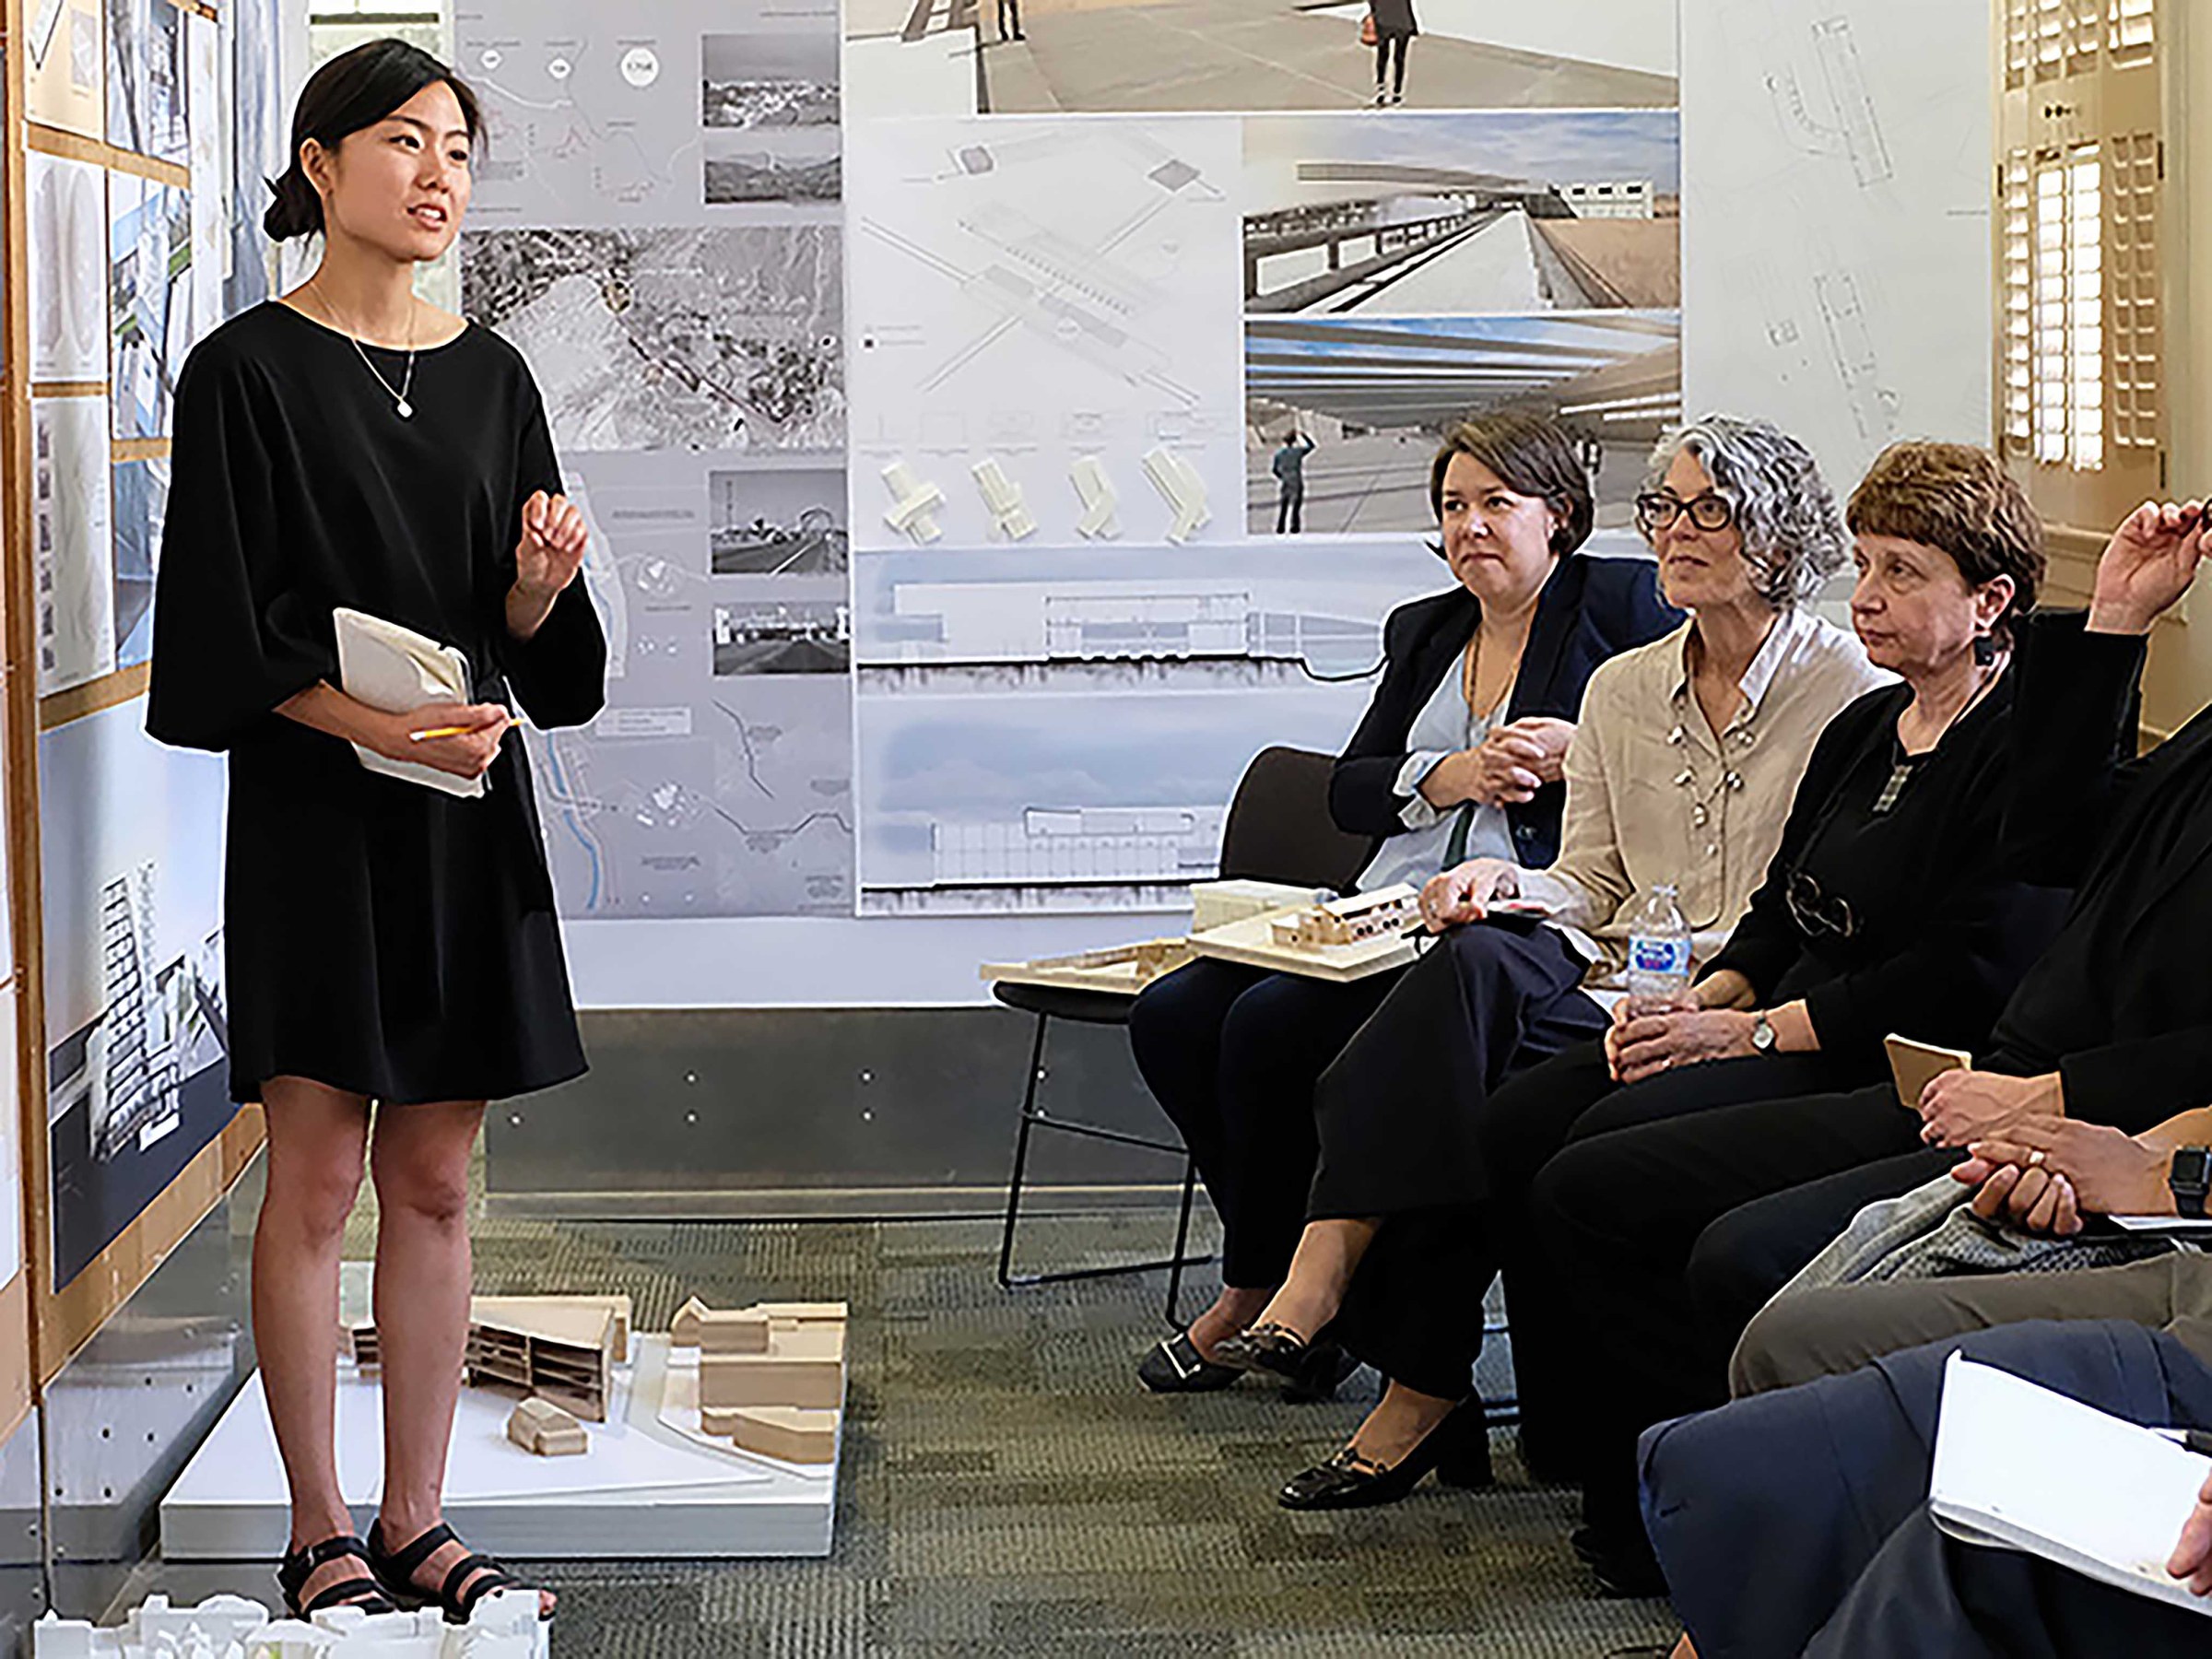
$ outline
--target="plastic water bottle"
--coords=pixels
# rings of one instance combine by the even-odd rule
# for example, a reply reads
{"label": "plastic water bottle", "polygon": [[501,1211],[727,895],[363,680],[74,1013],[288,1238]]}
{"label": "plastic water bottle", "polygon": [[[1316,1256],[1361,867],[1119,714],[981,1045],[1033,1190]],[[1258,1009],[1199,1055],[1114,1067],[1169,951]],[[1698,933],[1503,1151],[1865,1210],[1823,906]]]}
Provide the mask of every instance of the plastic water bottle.
{"label": "plastic water bottle", "polygon": [[1685,994],[1691,982],[1691,932],[1677,905],[1677,888],[1668,883],[1653,886],[1634,912],[1630,924],[1626,982],[1631,998],[1670,1000]]}

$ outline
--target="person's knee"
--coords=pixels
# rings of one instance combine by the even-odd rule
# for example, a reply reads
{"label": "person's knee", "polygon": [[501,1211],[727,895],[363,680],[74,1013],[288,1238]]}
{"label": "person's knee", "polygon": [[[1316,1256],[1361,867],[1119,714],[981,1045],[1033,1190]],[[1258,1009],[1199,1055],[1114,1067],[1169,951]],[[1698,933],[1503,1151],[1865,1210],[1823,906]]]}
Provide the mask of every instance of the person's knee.
{"label": "person's knee", "polygon": [[1737,1398],[1792,1386],[1831,1372],[1829,1353],[1837,1331],[1835,1300],[1814,1291],[1779,1298],[1766,1305],[1749,1322],[1735,1347],[1728,1366],[1731,1396]]}
{"label": "person's knee", "polygon": [[403,1214],[412,1219],[441,1227],[465,1225],[470,1198],[468,1176],[472,1141],[441,1142],[395,1149],[380,1146],[371,1169],[381,1211]]}
{"label": "person's knee", "polygon": [[311,1241],[326,1241],[343,1233],[358,1199],[363,1170],[363,1155],[358,1144],[336,1143],[304,1156],[296,1149],[278,1163],[273,1161],[260,1223]]}

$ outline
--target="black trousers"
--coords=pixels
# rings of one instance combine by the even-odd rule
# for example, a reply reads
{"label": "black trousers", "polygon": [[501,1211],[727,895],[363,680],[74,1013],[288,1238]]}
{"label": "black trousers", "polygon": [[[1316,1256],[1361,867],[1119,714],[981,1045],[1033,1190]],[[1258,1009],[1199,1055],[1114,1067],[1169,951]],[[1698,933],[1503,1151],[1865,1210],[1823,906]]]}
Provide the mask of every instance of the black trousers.
{"label": "black trousers", "polygon": [[1568,1340],[1549,1355],[1564,1406],[1582,1425],[1585,1519],[1616,1535],[1636,1526],[1636,1437],[1652,1423],[1726,1401],[1728,1357],[1744,1327],[1767,1298],[1833,1239],[1864,1204],[1907,1191],[1947,1170],[1960,1154],[1922,1146],[1920,1122],[1886,1081],[1853,1092],[1756,1101],[1644,1124],[1577,1135],[1535,1178],[1530,1206],[1537,1245],[1554,1276],[1553,1293],[1575,1310]]}
{"label": "black trousers", "polygon": [[1312,1102],[1316,1079],[1389,992],[1398,975],[1385,974],[1343,985],[1202,959],[1155,981],[1139,995],[1130,1014],[1130,1038],[1138,1067],[1158,1101],[1181,1132],[1223,1223],[1223,1279],[1230,1287],[1267,1289],[1282,1281],[1303,1224],[1317,1154]]}
{"label": "black trousers", "polygon": [[[1584,1349],[1589,1313],[1560,1272],[1533,1217],[1532,1189],[1553,1159],[1571,1144],[1647,1124],[1663,1124],[1723,1108],[1832,1090],[1863,1082],[1869,1063],[1821,1053],[1730,1058],[1672,1071],[1625,1088],[1612,1081],[1600,1042],[1584,1042],[1512,1079],[1494,1098],[1486,1121],[1486,1150],[1493,1169],[1511,1172],[1514,1201],[1499,1206],[1498,1265],[1503,1271],[1525,1454],[1548,1473],[1571,1474],[1583,1467],[1589,1407]],[[1745,1323],[1766,1299],[1762,1296],[1743,1312]]]}
{"label": "black trousers", "polygon": [[1493,1206],[1511,1210],[1526,1184],[1523,1170],[1496,1168],[1484,1129],[1498,1091],[1512,1070],[1539,1063],[1603,1029],[1604,1011],[1579,988],[1585,966],[1555,931],[1479,924],[1448,933],[1413,967],[1323,1077],[1314,1093],[1321,1154],[1311,1206],[1312,1217],[1382,1218],[1382,1225],[1352,1280],[1332,1335],[1392,1378],[1436,1398],[1465,1395],[1482,1340],[1481,1301],[1496,1265],[1488,1218]]}
{"label": "black trousers", "polygon": [[1276,534],[1302,534],[1302,505],[1306,489],[1301,479],[1295,482],[1285,481],[1278,484],[1278,500]]}
{"label": "black trousers", "polygon": [[[1801,1653],[1813,1659],[2096,1659],[2203,1653],[2208,1628],[2204,1616],[2132,1596],[2018,1552],[1955,1544],[1935,1530],[1925,1507],[1944,1361],[1954,1349],[2140,1425],[2212,1427],[2212,1371],[2172,1337],[2129,1323],[2021,1323],[1895,1353],[1850,1373],[1751,1397],[1653,1430],[1642,1442],[1644,1508],[1673,1600],[1703,1659],[1759,1659]],[[2030,1463],[2046,1453],[2030,1445],[2021,1453]]]}
{"label": "black trousers", "polygon": [[1379,33],[1377,41],[1376,83],[1378,92],[1382,91],[1385,83],[1386,67],[1394,61],[1394,78],[1392,83],[1392,89],[1402,94],[1404,88],[1406,59],[1411,35],[1401,32]]}

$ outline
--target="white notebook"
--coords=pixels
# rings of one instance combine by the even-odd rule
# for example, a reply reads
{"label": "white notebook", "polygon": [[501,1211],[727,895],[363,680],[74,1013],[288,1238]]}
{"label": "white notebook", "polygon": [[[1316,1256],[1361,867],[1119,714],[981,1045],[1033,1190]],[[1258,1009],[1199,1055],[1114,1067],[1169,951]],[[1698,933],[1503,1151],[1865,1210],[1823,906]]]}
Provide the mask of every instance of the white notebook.
{"label": "white notebook", "polygon": [[[359,611],[339,607],[333,612],[342,690],[359,701],[385,712],[401,712],[430,703],[473,701],[467,659],[457,648],[444,645],[413,630]],[[420,762],[394,760],[355,743],[355,754],[367,770],[465,798],[481,797],[487,789],[484,777],[463,778]]]}
{"label": "white notebook", "polygon": [[1953,1354],[1947,1363],[1931,1484],[1930,1509],[1942,1530],[1964,1542],[2021,1549],[2119,1588],[2204,1614],[2212,1614],[2212,1600],[2195,1595],[2164,1570],[2212,1464],[2152,1430],[2126,1422],[1993,1367]]}

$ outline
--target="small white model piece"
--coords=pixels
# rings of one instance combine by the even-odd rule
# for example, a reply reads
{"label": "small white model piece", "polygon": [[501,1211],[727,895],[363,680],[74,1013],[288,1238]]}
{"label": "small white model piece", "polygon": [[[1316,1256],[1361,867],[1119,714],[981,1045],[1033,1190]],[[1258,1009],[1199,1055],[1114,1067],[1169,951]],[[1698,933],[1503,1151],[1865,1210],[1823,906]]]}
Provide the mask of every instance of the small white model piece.
{"label": "small white model piece", "polygon": [[796,1325],[844,1325],[849,1323],[849,1304],[843,1301],[829,1302],[765,1302],[756,1304],[747,1312],[766,1316],[778,1329]]}
{"label": "small white model piece", "polygon": [[935,520],[935,510],[945,505],[944,494],[935,485],[920,480],[904,461],[894,461],[882,468],[882,476],[894,501],[885,514],[886,522],[895,530],[909,536],[919,545],[937,541],[942,533]]}
{"label": "small white model piece", "polygon": [[758,1308],[733,1312],[708,1312],[700,1320],[700,1346],[703,1356],[741,1355],[761,1355],[770,1352],[771,1330],[771,1319]]}
{"label": "small white model piece", "polygon": [[1418,895],[1411,887],[1401,885],[1365,894],[1295,910],[1275,920],[1272,930],[1277,945],[1300,949],[1315,949],[1356,944],[1406,931],[1418,921]]}
{"label": "small white model piece", "polygon": [[1210,521],[1205,485],[1194,468],[1177,453],[1159,445],[1144,455],[1143,465],[1146,475],[1174,513],[1166,533],[1168,539],[1180,545]]}
{"label": "small white model piece", "polygon": [[1187,963],[1193,956],[1186,939],[1175,937],[1015,963],[983,963],[980,976],[985,981],[1133,994],[1159,976]]}
{"label": "small white model piece", "polygon": [[1028,512],[1021,488],[1008,477],[996,457],[986,457],[973,465],[971,471],[997,531],[1009,541],[1020,541],[1034,534],[1038,526],[1032,515]]}
{"label": "small white model piece", "polygon": [[356,1607],[325,1608],[310,1621],[273,1620],[266,1607],[245,1598],[219,1594],[189,1608],[173,1607],[166,1596],[153,1595],[117,1627],[104,1628],[48,1614],[31,1626],[33,1659],[546,1659],[548,1626],[539,1619],[535,1591],[498,1591],[482,1599],[467,1626],[448,1626],[436,1607],[371,1616]]}
{"label": "small white model piece", "polygon": [[701,1320],[712,1311],[698,1297],[691,1297],[677,1312],[671,1325],[670,1343],[671,1348],[693,1348],[700,1347]]}
{"label": "small white model piece", "polygon": [[1117,498],[1100,460],[1094,455],[1079,456],[1071,465],[1070,476],[1083,511],[1075,524],[1079,534],[1089,539],[1112,539],[1121,533],[1116,518]]}
{"label": "small white model piece", "polygon": [[839,1415],[835,1410],[813,1410],[778,1406],[738,1408],[727,1414],[734,1420],[733,1438],[741,1449],[786,1462],[808,1465],[827,1465],[835,1462]]}
{"label": "small white model piece", "polygon": [[845,1326],[841,1323],[814,1321],[771,1325],[769,1352],[756,1355],[701,1355],[699,1376],[699,1394],[701,1410],[778,1406],[833,1411],[842,1406],[845,1377]]}
{"label": "small white model piece", "polygon": [[506,1430],[509,1440],[537,1456],[576,1455],[589,1451],[588,1435],[575,1417],[548,1401],[533,1396],[519,1403],[509,1418]]}
{"label": "small white model piece", "polygon": [[1234,879],[1194,884],[1191,888],[1194,933],[1225,925],[1277,910],[1312,905],[1324,899],[1324,894],[1312,888],[1255,880]]}

